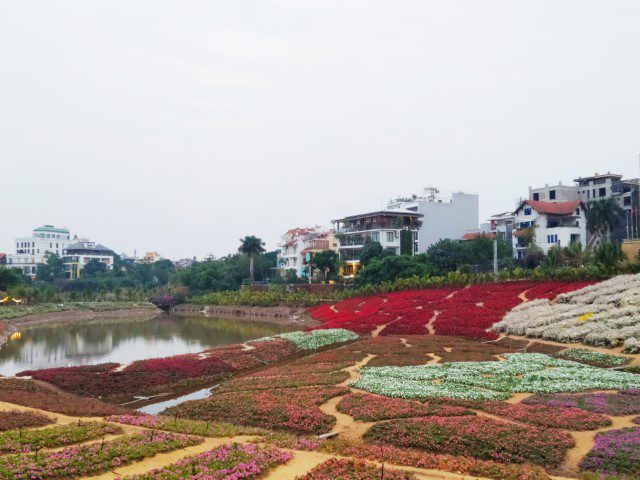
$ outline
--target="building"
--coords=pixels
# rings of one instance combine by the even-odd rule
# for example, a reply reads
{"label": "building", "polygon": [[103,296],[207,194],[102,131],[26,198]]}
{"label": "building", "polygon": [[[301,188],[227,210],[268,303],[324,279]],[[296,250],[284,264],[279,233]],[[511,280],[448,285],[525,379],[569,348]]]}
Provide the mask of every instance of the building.
{"label": "building", "polygon": [[383,248],[391,251],[396,254],[400,254],[401,238],[401,231],[406,230],[411,231],[413,236],[413,253],[417,253],[420,241],[419,234],[423,214],[407,209],[395,208],[345,217],[334,221],[336,236],[339,240],[339,253],[344,265],[342,274],[346,277],[352,277],[357,273],[360,263],[360,253],[365,243],[369,241],[379,242]]}
{"label": "building", "polygon": [[151,252],[146,252],[143,257],[139,260],[139,263],[147,264],[151,264],[156,262],[162,259],[161,255],[157,252],[153,251]]}
{"label": "building", "polygon": [[5,253],[0,253],[0,265],[6,265],[7,261],[7,257]]}
{"label": "building", "polygon": [[580,243],[584,248],[587,239],[586,222],[586,209],[584,203],[580,200],[565,202],[548,202],[524,200],[514,213],[513,249],[515,258],[523,259],[531,243],[536,246],[546,255],[550,248],[557,245],[563,247],[575,243]]}
{"label": "building", "polygon": [[278,245],[279,251],[277,259],[277,268],[281,276],[286,275],[287,271],[294,271],[296,275],[301,278],[308,278],[309,272],[309,265],[315,253],[327,250],[332,250],[338,252],[338,241],[332,231],[316,225],[315,227],[295,228],[288,231],[282,236]]}
{"label": "building", "polygon": [[478,230],[479,220],[479,202],[477,194],[458,192],[443,194],[437,188],[429,187],[424,189],[421,196],[414,195],[408,198],[398,198],[388,203],[388,210],[398,209],[419,213],[421,217],[421,225],[418,231],[418,241],[416,253],[424,253],[429,246],[443,239],[461,239],[466,232]]}
{"label": "building", "polygon": [[490,228],[490,232],[498,238],[502,239],[509,243],[512,243],[512,238],[515,222],[515,216],[513,212],[503,212],[492,216],[489,220]]}
{"label": "building", "polygon": [[556,185],[550,186],[547,184],[541,188],[535,188],[529,187],[529,195],[528,199],[533,201],[554,202],[563,202],[580,200],[581,198],[578,187],[575,185],[563,185],[561,181]]}
{"label": "building", "polygon": [[112,269],[114,261],[114,252],[110,249],[102,245],[89,241],[86,238],[73,243],[66,248],[62,260],[66,276],[70,279],[76,279],[81,277],[83,268],[92,260],[96,260],[105,264],[107,269]]}
{"label": "building", "polygon": [[70,231],[66,228],[59,228],[52,225],[44,225],[34,229],[30,237],[19,237],[15,239],[16,253],[7,255],[7,268],[20,268],[25,275],[35,277],[36,269],[38,264],[46,262],[46,256],[49,252],[61,256],[66,248],[71,242]]}
{"label": "building", "polygon": [[198,263],[196,258],[195,256],[192,258],[185,258],[174,261],[173,264],[176,269],[180,269],[187,268],[191,267]]}

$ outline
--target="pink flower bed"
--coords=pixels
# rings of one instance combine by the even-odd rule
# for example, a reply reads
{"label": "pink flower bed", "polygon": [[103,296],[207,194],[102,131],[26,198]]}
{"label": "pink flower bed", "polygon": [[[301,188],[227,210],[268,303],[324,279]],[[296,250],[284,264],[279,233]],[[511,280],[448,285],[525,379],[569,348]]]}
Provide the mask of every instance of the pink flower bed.
{"label": "pink flower bed", "polygon": [[415,480],[415,476],[409,473],[382,467],[367,463],[359,460],[351,460],[332,458],[317,466],[307,473],[298,478],[301,480],[381,480]]}
{"label": "pink flower bed", "polygon": [[436,334],[445,335],[455,335],[488,340],[497,338],[497,334],[486,331],[510,310],[522,302],[520,295],[526,291],[528,300],[539,298],[553,298],[558,294],[584,287],[590,282],[546,282],[538,283],[522,281],[494,284],[473,285],[466,288],[455,288],[451,287],[432,289],[395,292],[365,298],[361,297],[352,298],[339,302],[333,306],[322,305],[311,310],[310,314],[315,319],[323,322],[322,328],[345,328],[365,335],[382,325],[387,325],[380,335],[425,335],[428,331],[426,326],[436,310],[439,314],[433,325]]}

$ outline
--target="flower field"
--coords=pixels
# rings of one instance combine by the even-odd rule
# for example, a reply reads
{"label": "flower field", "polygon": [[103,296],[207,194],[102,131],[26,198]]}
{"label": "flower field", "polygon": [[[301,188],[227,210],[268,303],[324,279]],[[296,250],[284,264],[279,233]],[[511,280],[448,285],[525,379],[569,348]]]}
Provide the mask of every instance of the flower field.
{"label": "flower field", "polygon": [[9,411],[0,411],[0,431],[24,428],[39,427],[53,423],[55,421],[46,415],[35,412],[30,412],[15,410],[11,410]]}
{"label": "flower field", "polygon": [[588,393],[576,395],[557,394],[545,395],[535,395],[524,400],[523,403],[531,405],[545,405],[563,407],[574,407],[593,412],[617,416],[631,415],[640,413],[640,390],[627,390],[616,393]]}
{"label": "flower field", "polygon": [[199,421],[152,415],[117,415],[107,417],[105,421],[148,428],[203,437],[231,437],[241,435],[260,435],[266,432],[260,429],[249,427],[241,427],[228,423]]}
{"label": "flower field", "polygon": [[632,360],[628,357],[603,353],[597,351],[577,348],[564,350],[559,352],[556,356],[562,358],[579,362],[594,366],[603,367],[614,367],[622,365]]}
{"label": "flower field", "polygon": [[559,295],[553,303],[546,298],[519,305],[512,310],[499,322],[494,327],[495,331],[540,338],[569,343],[580,343],[597,346],[612,347],[623,345],[627,353],[640,353],[640,275],[624,275],[571,292]]}
{"label": "flower field", "polygon": [[575,445],[573,438],[568,433],[557,430],[540,428],[531,426],[524,427],[479,416],[466,416],[462,417],[428,417],[405,419],[375,424],[365,435],[365,440],[378,444],[389,444],[397,447],[414,448],[430,452],[469,456],[484,460],[492,460],[505,463],[532,463],[544,466],[558,466],[562,461],[567,450]]}
{"label": "flower field", "polygon": [[520,354],[505,354],[506,362],[456,362],[430,365],[399,367],[373,367],[361,369],[361,378],[353,386],[370,392],[391,397],[414,398],[443,397],[476,400],[503,400],[518,392],[538,393],[577,392],[595,389],[640,389],[640,377],[630,373],[601,369],[570,361],[557,359],[541,354],[526,353]]}
{"label": "flower field", "polygon": [[156,469],[144,474],[128,476],[121,480],[229,480],[250,479],[260,477],[270,469],[278,465],[285,464],[293,457],[290,453],[271,448],[264,448],[251,444],[243,445],[229,444],[204,453],[199,455],[187,457],[167,467]]}
{"label": "flower field", "polygon": [[409,473],[377,466],[362,461],[352,460],[348,460],[333,458],[319,465],[300,478],[300,480],[380,480],[384,479],[391,480],[415,480],[415,476]]}
{"label": "flower field", "polygon": [[526,293],[527,299],[544,298],[554,298],[559,294],[581,288],[588,284],[584,282],[563,283],[559,282],[534,283],[530,282],[507,282],[500,284],[472,285],[466,288],[456,289],[452,287],[381,294],[366,298],[360,297],[346,299],[332,306],[322,305],[310,311],[311,317],[324,323],[322,328],[345,328],[361,334],[369,334],[379,326],[386,325],[380,335],[425,335],[432,332],[441,335],[456,335],[473,338],[486,339],[496,339],[497,335],[487,330],[510,310],[523,302],[521,294]]}
{"label": "flower field", "polygon": [[580,469],[594,471],[603,474],[610,475],[623,476],[627,478],[638,478],[640,475],[640,427],[638,428],[628,428],[598,433],[596,437],[594,447],[580,463]]}

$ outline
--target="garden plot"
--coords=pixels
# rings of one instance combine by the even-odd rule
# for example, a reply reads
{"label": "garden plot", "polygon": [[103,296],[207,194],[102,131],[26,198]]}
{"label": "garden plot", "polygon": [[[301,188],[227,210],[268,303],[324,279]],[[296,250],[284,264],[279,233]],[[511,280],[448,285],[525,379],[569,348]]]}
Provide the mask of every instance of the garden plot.
{"label": "garden plot", "polygon": [[575,362],[553,358],[543,354],[524,353],[520,354],[505,354],[506,362],[461,362],[416,366],[398,367],[369,367],[361,369],[361,378],[352,386],[371,392],[391,397],[412,398],[444,397],[477,400],[503,400],[509,398],[512,394],[525,392],[532,393],[578,392],[597,389],[608,390],[620,390],[640,388],[640,377],[634,374],[598,368]]}
{"label": "garden plot", "polygon": [[590,345],[606,347],[616,347],[622,345],[627,353],[640,353],[640,275],[622,275],[604,282],[588,286],[579,290],[559,295],[554,302],[547,299],[541,299],[518,305],[492,327],[496,331],[516,335],[539,338],[568,343],[582,343]]}

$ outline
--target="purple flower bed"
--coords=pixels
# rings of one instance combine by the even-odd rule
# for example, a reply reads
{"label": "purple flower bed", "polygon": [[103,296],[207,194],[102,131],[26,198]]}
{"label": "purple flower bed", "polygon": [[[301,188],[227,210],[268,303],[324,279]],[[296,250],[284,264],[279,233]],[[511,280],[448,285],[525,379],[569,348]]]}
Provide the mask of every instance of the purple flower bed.
{"label": "purple flower bed", "polygon": [[636,389],[634,390],[628,390],[617,393],[589,393],[573,395],[565,394],[550,394],[536,395],[525,399],[522,403],[533,405],[543,405],[565,407],[577,407],[588,411],[617,416],[631,415],[640,413],[640,390]]}
{"label": "purple flower bed", "polygon": [[581,470],[589,470],[609,475],[619,475],[630,476],[637,479],[640,474],[640,427],[637,428],[627,428],[603,432],[596,435],[595,444],[593,448],[580,463]]}

